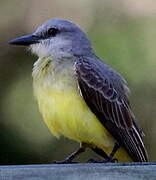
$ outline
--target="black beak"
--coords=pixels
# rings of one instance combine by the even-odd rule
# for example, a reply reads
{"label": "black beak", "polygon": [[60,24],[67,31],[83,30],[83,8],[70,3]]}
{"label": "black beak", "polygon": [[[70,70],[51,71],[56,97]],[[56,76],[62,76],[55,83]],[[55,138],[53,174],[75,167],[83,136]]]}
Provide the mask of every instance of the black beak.
{"label": "black beak", "polygon": [[8,43],[14,45],[20,45],[27,46],[33,44],[39,43],[39,39],[40,39],[38,36],[34,35],[24,35],[26,36],[19,37],[9,41]]}

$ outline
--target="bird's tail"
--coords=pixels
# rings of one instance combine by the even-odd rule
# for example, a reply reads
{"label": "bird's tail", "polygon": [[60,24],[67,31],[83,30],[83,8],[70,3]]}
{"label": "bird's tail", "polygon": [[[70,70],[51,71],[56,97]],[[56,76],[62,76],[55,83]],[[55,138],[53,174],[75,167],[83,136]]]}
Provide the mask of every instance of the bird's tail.
{"label": "bird's tail", "polygon": [[[130,133],[126,133],[127,139],[126,137],[126,141],[124,141],[124,144],[125,148],[130,156],[133,160],[133,161],[138,162],[147,162],[148,160],[148,156],[147,151],[145,147],[143,142],[141,133],[139,131],[138,127],[134,124],[132,128],[129,132]],[[125,137],[125,134],[124,135]]]}

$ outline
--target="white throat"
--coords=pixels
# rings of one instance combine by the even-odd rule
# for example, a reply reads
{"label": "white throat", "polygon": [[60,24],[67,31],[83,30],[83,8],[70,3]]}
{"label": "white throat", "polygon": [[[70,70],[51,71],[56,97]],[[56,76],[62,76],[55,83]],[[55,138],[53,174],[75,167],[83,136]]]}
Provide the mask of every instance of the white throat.
{"label": "white throat", "polygon": [[49,56],[59,58],[57,57],[62,57],[71,56],[72,52],[72,48],[71,41],[70,41],[66,39],[56,37],[54,38],[42,40],[41,39],[40,43],[34,44],[30,46],[31,51],[39,57],[45,57]]}

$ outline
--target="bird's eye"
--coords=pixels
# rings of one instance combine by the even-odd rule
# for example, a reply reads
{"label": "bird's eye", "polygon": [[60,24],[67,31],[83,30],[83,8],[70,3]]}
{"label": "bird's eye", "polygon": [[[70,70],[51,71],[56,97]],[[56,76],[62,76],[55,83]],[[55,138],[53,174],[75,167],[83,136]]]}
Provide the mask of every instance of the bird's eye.
{"label": "bird's eye", "polygon": [[49,28],[47,32],[48,36],[56,36],[56,34],[57,34],[59,30],[55,28]]}

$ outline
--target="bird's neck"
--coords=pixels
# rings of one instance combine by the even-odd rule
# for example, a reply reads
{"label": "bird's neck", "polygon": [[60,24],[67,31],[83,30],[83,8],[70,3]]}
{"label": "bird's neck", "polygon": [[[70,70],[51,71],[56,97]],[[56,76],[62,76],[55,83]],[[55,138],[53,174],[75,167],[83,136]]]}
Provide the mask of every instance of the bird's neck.
{"label": "bird's neck", "polygon": [[70,57],[66,58],[65,57],[57,59],[51,56],[46,56],[48,57],[40,57],[34,64],[32,75],[34,80],[35,84],[39,84],[44,87],[45,86],[50,86],[56,82],[54,81],[59,81],[59,79],[63,79],[63,77],[68,77],[68,79],[73,78],[74,74],[74,67],[75,59],[74,57]]}

